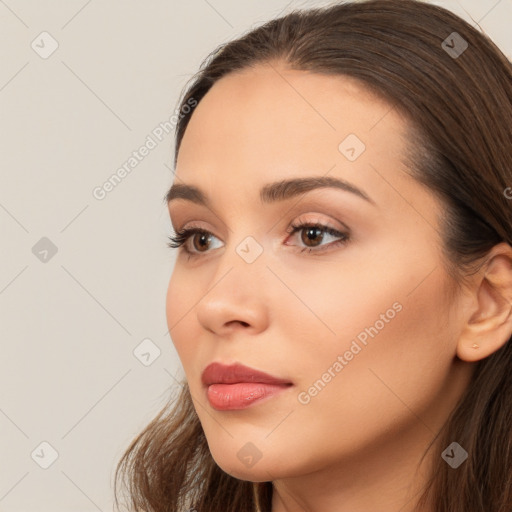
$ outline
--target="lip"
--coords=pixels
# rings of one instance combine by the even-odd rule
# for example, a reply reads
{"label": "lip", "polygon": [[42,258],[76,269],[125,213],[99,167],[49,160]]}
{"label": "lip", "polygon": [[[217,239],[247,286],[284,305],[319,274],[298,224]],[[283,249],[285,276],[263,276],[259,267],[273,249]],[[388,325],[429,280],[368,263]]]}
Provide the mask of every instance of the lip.
{"label": "lip", "polygon": [[226,365],[215,362],[210,364],[203,370],[201,378],[203,385],[206,389],[207,397],[212,407],[218,410],[232,410],[243,409],[263,400],[271,397],[293,385],[289,380],[279,378],[241,364]]}
{"label": "lip", "polygon": [[256,383],[276,385],[292,384],[290,381],[276,377],[241,364],[225,365],[221,363],[215,362],[208,365],[202,372],[202,381],[203,385],[208,386],[212,384],[225,384],[248,383]]}

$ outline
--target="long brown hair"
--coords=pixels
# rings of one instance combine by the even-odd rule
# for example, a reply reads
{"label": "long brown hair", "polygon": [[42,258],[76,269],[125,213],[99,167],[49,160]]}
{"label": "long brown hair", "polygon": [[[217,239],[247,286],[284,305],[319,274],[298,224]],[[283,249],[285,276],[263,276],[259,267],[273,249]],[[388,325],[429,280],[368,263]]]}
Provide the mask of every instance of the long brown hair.
{"label": "long brown hair", "polygon": [[[284,62],[291,69],[354,77],[407,117],[411,125],[408,160],[411,174],[441,199],[445,209],[442,231],[445,266],[460,287],[476,262],[496,244],[503,241],[512,244],[512,209],[504,192],[512,183],[512,65],[489,38],[446,9],[416,0],[368,0],[291,13],[268,22],[237,39],[220,46],[207,57],[180,100],[181,116],[177,125],[174,164],[193,109],[182,108],[200,100],[221,76],[260,63]],[[169,402],[129,446],[116,467],[115,484],[121,476],[129,491],[130,510],[149,512],[242,512],[271,511],[272,482],[256,484],[236,479],[219,468],[213,460],[185,381],[177,400]],[[431,503],[436,512],[512,512],[512,344],[509,340],[503,347],[477,364],[470,384],[440,432],[433,438],[427,452],[436,440],[445,448],[455,440],[468,451],[468,459],[455,472],[437,453],[434,470],[417,505]]]}

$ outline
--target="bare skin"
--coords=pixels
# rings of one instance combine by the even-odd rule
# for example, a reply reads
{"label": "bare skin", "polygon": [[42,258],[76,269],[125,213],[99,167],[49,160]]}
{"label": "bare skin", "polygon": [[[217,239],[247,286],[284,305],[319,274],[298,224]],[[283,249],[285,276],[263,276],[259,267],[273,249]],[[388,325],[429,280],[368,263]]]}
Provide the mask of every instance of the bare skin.
{"label": "bare skin", "polygon": [[[185,244],[195,255],[191,258],[180,248],[167,295],[167,322],[187,378],[193,399],[214,460],[225,471],[242,480],[274,482],[272,512],[412,512],[435,458],[447,447],[434,447],[419,466],[420,458],[466,388],[478,361],[503,346],[512,331],[510,308],[512,293],[511,248],[504,243],[494,248],[481,271],[474,276],[471,287],[448,299],[453,283],[443,265],[439,224],[444,207],[430,191],[410,177],[403,162],[408,123],[392,108],[351,79],[290,70],[276,62],[227,76],[216,83],[196,108],[181,144],[174,183],[197,185],[210,200],[209,208],[181,198],[170,202],[169,209],[174,230],[195,226],[211,232],[210,241],[202,245],[200,235],[192,235]],[[212,361],[243,364],[293,382],[293,386],[244,410],[216,411],[210,404],[201,383],[201,371]],[[282,201],[260,203],[260,188],[274,181],[311,177],[338,177],[361,189],[373,202],[340,188],[320,188]],[[291,224],[316,222],[350,236],[346,242],[339,245],[340,236],[321,231],[308,242],[307,227],[291,235],[286,230]],[[262,456],[251,468],[239,459],[237,452],[250,441]],[[250,253],[258,246],[244,244],[250,235],[264,251],[250,264],[235,251],[240,244]],[[340,150],[338,145],[353,133],[366,145],[362,153],[355,138]],[[319,390],[308,392],[321,379]]]}

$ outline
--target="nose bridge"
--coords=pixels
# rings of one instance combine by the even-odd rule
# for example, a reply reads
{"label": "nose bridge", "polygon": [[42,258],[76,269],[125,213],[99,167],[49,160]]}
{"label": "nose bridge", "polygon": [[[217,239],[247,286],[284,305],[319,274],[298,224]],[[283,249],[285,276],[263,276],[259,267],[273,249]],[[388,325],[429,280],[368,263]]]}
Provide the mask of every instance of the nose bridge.
{"label": "nose bridge", "polygon": [[269,288],[265,283],[273,276],[266,267],[265,251],[262,243],[258,242],[254,236],[249,235],[244,237],[239,241],[229,241],[226,245],[226,250],[218,259],[216,270],[203,297],[197,307],[197,313],[200,323],[209,330],[218,333],[234,322],[239,322],[246,326],[250,326],[257,331],[264,329],[268,321],[269,295]]}
{"label": "nose bridge", "polygon": [[265,263],[266,259],[266,250],[263,245],[263,242],[258,241],[254,235],[246,235],[239,241],[235,239],[229,242],[226,247],[225,253],[220,257],[221,261],[218,266],[216,274],[213,282],[218,282],[219,279],[226,280],[237,285],[235,290],[243,292],[239,295],[245,295],[244,291],[253,294],[263,287],[254,286],[259,283],[261,286],[269,278]]}

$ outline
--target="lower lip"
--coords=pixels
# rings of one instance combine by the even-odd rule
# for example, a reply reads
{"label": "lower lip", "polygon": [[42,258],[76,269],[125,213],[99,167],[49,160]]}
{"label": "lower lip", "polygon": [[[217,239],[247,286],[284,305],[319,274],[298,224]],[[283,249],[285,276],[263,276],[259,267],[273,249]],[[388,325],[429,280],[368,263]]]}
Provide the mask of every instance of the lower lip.
{"label": "lower lip", "polygon": [[221,410],[237,410],[246,408],[262,400],[273,396],[291,386],[289,385],[279,385],[244,382],[246,383],[226,384],[212,384],[207,387],[207,396],[210,403],[214,409]]}

